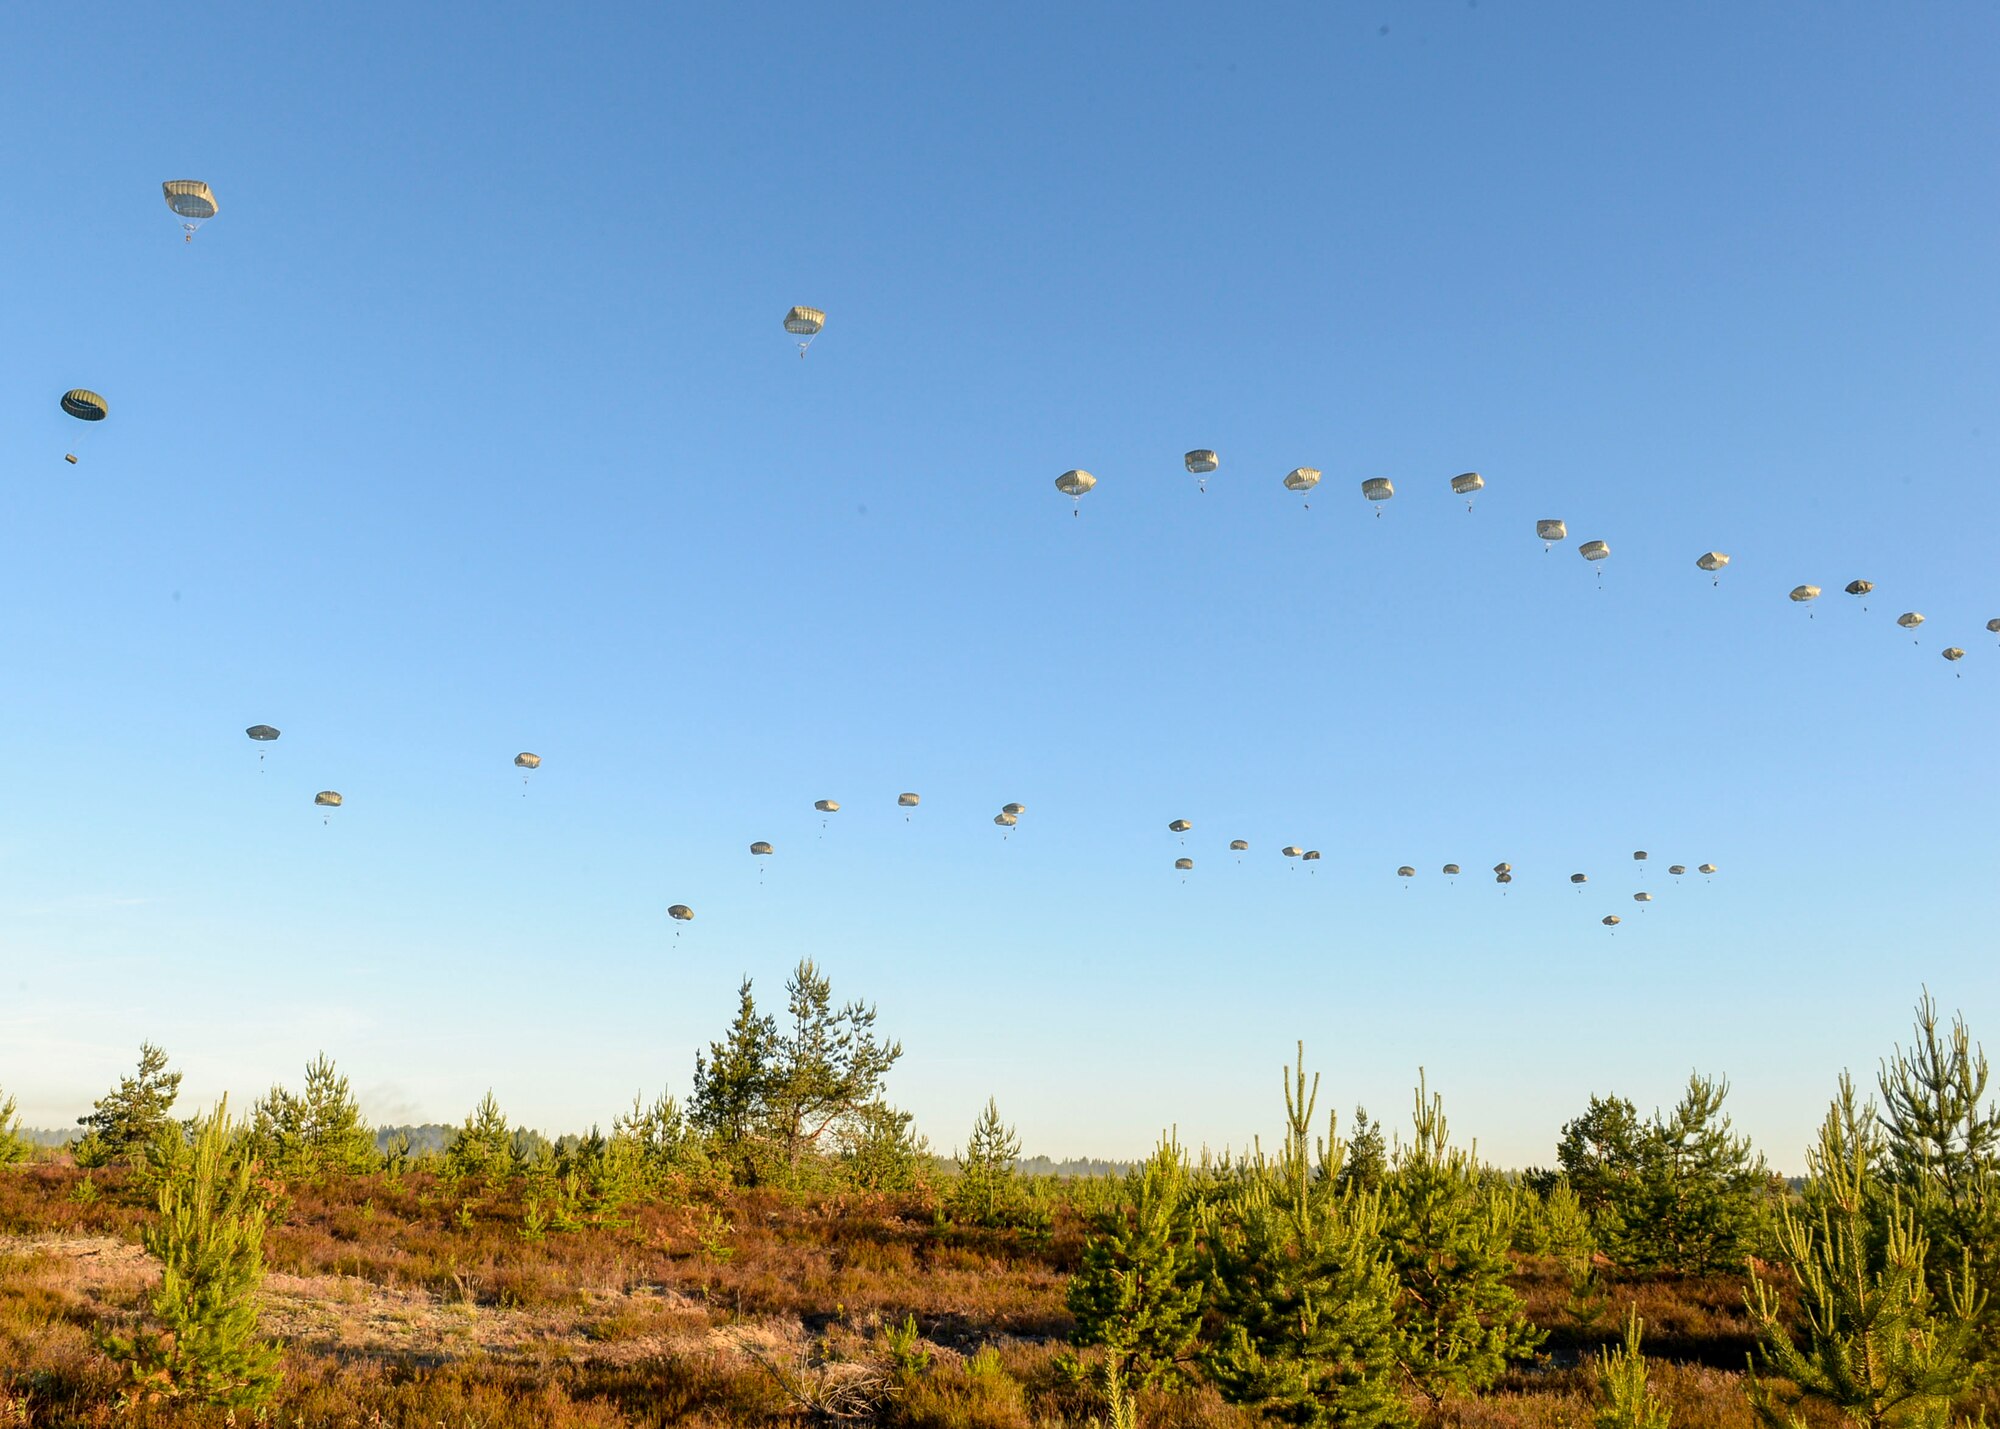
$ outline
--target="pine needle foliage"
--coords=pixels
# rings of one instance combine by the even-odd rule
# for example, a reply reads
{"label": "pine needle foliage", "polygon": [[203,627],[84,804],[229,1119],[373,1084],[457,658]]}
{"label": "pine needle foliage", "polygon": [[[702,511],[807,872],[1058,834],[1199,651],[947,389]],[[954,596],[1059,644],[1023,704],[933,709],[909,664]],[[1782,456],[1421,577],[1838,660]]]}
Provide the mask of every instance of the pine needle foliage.
{"label": "pine needle foliage", "polygon": [[1415,1095],[1412,1141],[1399,1147],[1381,1197],[1382,1235],[1399,1288],[1396,1304],[1397,1360],[1407,1383],[1435,1407],[1450,1391],[1475,1392],[1491,1386],[1509,1359],[1529,1356],[1542,1339],[1507,1281],[1513,1267],[1508,1253],[1513,1235],[1510,1187],[1488,1181],[1470,1151],[1451,1146],[1440,1097],[1430,1093],[1421,1075]]}
{"label": "pine needle foliage", "polygon": [[31,1156],[31,1145],[21,1134],[21,1124],[17,1114],[17,1099],[0,1091],[0,1166],[16,1165],[26,1161]]}
{"label": "pine needle foliage", "polygon": [[456,1180],[480,1181],[497,1186],[511,1177],[517,1168],[513,1134],[490,1089],[453,1136],[444,1153],[445,1175]]}
{"label": "pine needle foliage", "polygon": [[174,1167],[158,1191],[158,1219],[143,1232],[143,1246],[163,1264],[162,1284],[150,1302],[157,1327],[131,1340],[112,1340],[106,1348],[131,1366],[135,1398],[189,1399],[216,1406],[245,1407],[265,1400],[279,1383],[279,1346],[258,1338],[257,1291],[264,1274],[262,1247],[266,1214],[253,1178],[253,1162],[236,1151],[225,1098],[197,1127],[186,1160]]}
{"label": "pine needle foliage", "polygon": [[1278,1422],[1310,1429],[1335,1425],[1383,1429],[1412,1424],[1411,1413],[1395,1387],[1397,1337],[1393,1318],[1398,1286],[1380,1246],[1381,1210],[1371,1193],[1339,1190],[1336,1181],[1344,1154],[1330,1113],[1327,1136],[1313,1152],[1312,1120],[1319,1079],[1307,1084],[1301,1043],[1297,1067],[1284,1081],[1288,1132],[1274,1162],[1259,1157],[1228,1200],[1213,1208],[1207,1226],[1211,1302],[1219,1335],[1203,1354],[1205,1369],[1224,1397]]}
{"label": "pine needle foliage", "polygon": [[1601,1350],[1596,1371],[1600,1403],[1594,1418],[1595,1429],[1670,1429],[1671,1412],[1650,1389],[1647,1363],[1641,1350],[1644,1322],[1635,1309],[1629,1313],[1619,1351]]}
{"label": "pine needle foliage", "polygon": [[330,1175],[354,1175],[370,1173],[381,1164],[372,1129],[365,1125],[347,1079],[322,1052],[306,1067],[304,1090],[296,1095],[277,1085],[253,1107],[252,1140],[257,1154],[277,1175],[319,1181]]}
{"label": "pine needle foliage", "polygon": [[1197,1240],[1194,1199],[1185,1154],[1171,1136],[1164,1138],[1148,1161],[1126,1173],[1121,1201],[1096,1216],[1077,1271],[1067,1288],[1067,1305],[1076,1320],[1070,1343],[1080,1348],[1101,1345],[1106,1351],[1104,1370],[1121,1388],[1178,1388],[1188,1383],[1201,1324],[1204,1263]]}
{"label": "pine needle foliage", "polygon": [[86,1144],[78,1163],[100,1165],[141,1153],[172,1123],[171,1114],[183,1073],[167,1070],[168,1057],[164,1050],[150,1043],[142,1043],[136,1074],[121,1078],[119,1086],[96,1101],[92,1111],[77,1120],[86,1130],[78,1145]]}
{"label": "pine needle foliage", "polygon": [[1670,1117],[1655,1116],[1640,1141],[1640,1170],[1625,1199],[1619,1240],[1622,1257],[1635,1267],[1705,1274],[1742,1266],[1772,1179],[1761,1157],[1753,1154],[1748,1138],[1734,1135],[1730,1118],[1722,1111],[1729,1089],[1727,1081],[1694,1073]]}
{"label": "pine needle foliage", "polygon": [[949,1202],[954,1218],[972,1224],[992,1227],[1007,1224],[1018,1200],[1017,1167],[1020,1145],[1015,1129],[1004,1122],[991,1096],[975,1123],[964,1153],[955,1158],[958,1174],[950,1189]]}
{"label": "pine needle foliage", "polygon": [[1957,1275],[1945,1275],[1946,1294],[1934,1298],[1927,1276],[1928,1242],[1919,1224],[1892,1189],[1884,1199],[1875,1168],[1874,1105],[1858,1105],[1851,1080],[1845,1076],[1809,1157],[1805,1212],[1784,1211],[1781,1238],[1786,1265],[1797,1284],[1802,1335],[1795,1339],[1776,1292],[1754,1274],[1745,1299],[1759,1335],[1763,1368],[1797,1387],[1786,1395],[1752,1371],[1751,1403],[1767,1429],[1803,1429],[1797,1401],[1809,1398],[1828,1403],[1867,1429],[1946,1429],[1953,1402],[1974,1385],[1975,1318],[1982,1298],[1961,1260]]}

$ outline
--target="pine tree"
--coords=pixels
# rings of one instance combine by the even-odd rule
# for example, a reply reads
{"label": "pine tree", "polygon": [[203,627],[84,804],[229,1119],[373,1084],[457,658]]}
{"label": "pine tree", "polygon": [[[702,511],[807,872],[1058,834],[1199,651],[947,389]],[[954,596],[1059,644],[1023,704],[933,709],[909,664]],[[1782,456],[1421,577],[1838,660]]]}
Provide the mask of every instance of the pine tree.
{"label": "pine tree", "polygon": [[26,1161],[31,1154],[32,1147],[21,1134],[21,1124],[17,1115],[17,1100],[0,1090],[0,1166],[14,1165]]}
{"label": "pine tree", "polygon": [[954,1216],[974,1224],[990,1226],[1004,1224],[1015,1204],[1019,1142],[1015,1129],[1002,1122],[995,1100],[991,1097],[976,1121],[963,1156],[954,1157],[959,1173],[951,1188],[950,1201]]}
{"label": "pine tree", "polygon": [[512,1133],[490,1089],[455,1134],[443,1154],[446,1175],[463,1180],[482,1180],[494,1186],[508,1179],[517,1168]]}
{"label": "pine tree", "polygon": [[1621,1351],[1615,1353],[1608,1349],[1600,1352],[1598,1366],[1600,1405],[1594,1418],[1595,1429],[1669,1429],[1671,1414],[1649,1387],[1647,1363],[1640,1349],[1644,1325],[1635,1308],[1628,1317]]}
{"label": "pine tree", "polygon": [[1696,1074],[1670,1117],[1655,1116],[1641,1139],[1639,1175],[1630,1191],[1619,1243],[1624,1258],[1641,1269],[1666,1268],[1695,1275],[1741,1266],[1761,1202],[1772,1193],[1772,1177],[1760,1156],[1753,1155],[1748,1138],[1732,1136],[1730,1118],[1722,1111],[1729,1083]]}
{"label": "pine tree", "polygon": [[1945,1275],[1946,1295],[1935,1298],[1926,1279],[1927,1241],[1914,1215],[1880,1184],[1872,1162],[1876,1151],[1873,1104],[1857,1105],[1852,1082],[1843,1075],[1839,1094],[1823,1122],[1816,1147],[1809,1154],[1805,1213],[1783,1212],[1781,1237],[1784,1259],[1797,1287],[1804,1342],[1795,1340],[1780,1296],[1753,1273],[1746,1301],[1758,1332],[1763,1366],[1797,1388],[1787,1395],[1758,1377],[1752,1360],[1752,1404],[1767,1429],[1802,1429],[1806,1421],[1795,1411],[1798,1400],[1810,1398],[1829,1404],[1868,1429],[1945,1429],[1953,1401],[1974,1384],[1976,1324],[1981,1295],[1961,1261],[1956,1273]]}
{"label": "pine tree", "polygon": [[278,1345],[258,1339],[257,1291],[264,1274],[262,1248],[266,1214],[252,1181],[252,1162],[233,1151],[226,1099],[197,1127],[186,1162],[174,1169],[158,1191],[158,1220],[143,1232],[144,1247],[163,1264],[162,1281],[150,1304],[159,1329],[108,1344],[114,1355],[129,1362],[141,1397],[191,1398],[215,1406],[249,1406],[267,1398],[280,1380]]}
{"label": "pine tree", "polygon": [[1413,1141],[1399,1148],[1382,1194],[1383,1237],[1400,1290],[1395,1313],[1398,1363],[1408,1383],[1435,1407],[1450,1390],[1474,1392],[1490,1387],[1510,1359],[1529,1355],[1542,1339],[1509,1285],[1512,1224],[1505,1198],[1511,1189],[1488,1185],[1471,1153],[1451,1146],[1441,1104],[1420,1074],[1415,1100]]}
{"label": "pine tree", "polygon": [[1592,1096],[1583,1115],[1563,1125],[1557,1156],[1562,1174],[1603,1238],[1613,1240],[1620,1228],[1640,1171],[1643,1130],[1633,1104],[1624,1098]]}
{"label": "pine tree", "polygon": [[347,1078],[339,1074],[322,1051],[305,1069],[305,1090],[296,1096],[279,1085],[253,1107],[253,1142],[260,1156],[282,1176],[318,1179],[331,1174],[358,1175],[374,1170],[381,1162],[372,1130],[363,1123],[358,1103],[351,1094]]}
{"label": "pine tree", "polygon": [[[2000,1111],[1987,1099],[1988,1063],[1960,1017],[1954,1017],[1948,1040],[1939,1034],[1937,1006],[1926,990],[1918,1004],[1913,1045],[1882,1064],[1878,1080],[1884,1104],[1880,1120],[1885,1135],[1883,1174],[1922,1228],[1930,1245],[1928,1264],[1933,1294],[1946,1294],[1945,1280],[1969,1257],[1973,1273],[1985,1286],[2000,1281]],[[1984,1316],[1988,1354],[2000,1353],[2000,1316]]]}
{"label": "pine tree", "polygon": [[92,1111],[77,1120],[87,1131],[81,1141],[92,1143],[86,1154],[99,1164],[141,1153],[172,1123],[170,1115],[183,1074],[167,1070],[167,1053],[153,1044],[143,1042],[136,1074],[121,1078],[119,1086],[96,1101]]}
{"label": "pine tree", "polygon": [[879,1100],[885,1076],[902,1054],[900,1042],[880,1042],[875,1035],[876,1008],[855,1000],[836,1009],[832,1003],[830,982],[810,959],[800,960],[787,984],[790,1030],[776,1040],[770,1076],[765,1088],[766,1118],[785,1164],[795,1172],[802,1157],[817,1146],[829,1129],[855,1118],[863,1107]]}
{"label": "pine tree", "polygon": [[1067,1286],[1067,1305],[1076,1320],[1070,1343],[1079,1347],[1102,1345],[1107,1352],[1106,1369],[1121,1388],[1176,1387],[1186,1384],[1200,1327],[1204,1268],[1197,1244],[1194,1200],[1184,1153],[1170,1138],[1164,1138],[1149,1160],[1126,1174],[1121,1202],[1096,1217],[1079,1269]]}
{"label": "pine tree", "polygon": [[1389,1168],[1388,1149],[1381,1124],[1370,1120],[1364,1107],[1356,1106],[1353,1135],[1348,1140],[1345,1160],[1338,1180],[1342,1188],[1351,1186],[1364,1191],[1379,1190],[1387,1177]]}
{"label": "pine tree", "polygon": [[1379,1245],[1380,1215],[1377,1199],[1366,1192],[1340,1192],[1335,1183],[1344,1156],[1331,1118],[1315,1164],[1310,1133],[1319,1080],[1307,1087],[1301,1043],[1296,1076],[1286,1080],[1287,1135],[1275,1164],[1258,1160],[1228,1202],[1214,1208],[1207,1225],[1210,1297],[1219,1338],[1203,1352],[1204,1367],[1225,1398],[1281,1423],[1312,1429],[1335,1425],[1379,1429],[1410,1425],[1412,1415],[1395,1388],[1397,1283]]}
{"label": "pine tree", "polygon": [[714,1144],[721,1157],[744,1182],[757,1180],[756,1140],[774,1074],[777,1037],[774,1019],[757,1013],[750,979],[744,978],[739,989],[739,1011],[724,1040],[711,1043],[707,1056],[697,1055],[688,1116],[694,1127]]}

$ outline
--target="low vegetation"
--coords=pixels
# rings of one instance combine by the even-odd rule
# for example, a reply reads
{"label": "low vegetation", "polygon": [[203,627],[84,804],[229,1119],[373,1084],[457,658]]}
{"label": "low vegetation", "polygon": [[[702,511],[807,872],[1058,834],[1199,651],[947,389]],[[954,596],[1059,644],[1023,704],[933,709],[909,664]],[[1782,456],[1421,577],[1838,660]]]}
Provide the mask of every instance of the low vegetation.
{"label": "low vegetation", "polygon": [[640,1096],[604,1130],[550,1139],[512,1124],[490,1093],[435,1150],[371,1132],[332,1061],[315,1057],[298,1092],[277,1086],[238,1121],[221,1105],[187,1123],[173,1118],[179,1076],[152,1045],[62,1152],[34,1151],[0,1093],[0,1425],[538,1426],[860,1424],[967,1429],[1049,1426],[1353,1426],[1357,1429],[1956,1429],[1995,1413],[1996,1311],[1986,1288],[2000,1222],[2000,1130],[1977,1045],[1924,998],[1913,1043],[1884,1061],[1873,1100],[1843,1077],[1801,1183],[1777,1179],[1728,1123],[1726,1081],[1696,1075],[1675,1109],[1643,1120],[1623,1098],[1598,1095],[1562,1131],[1556,1168],[1511,1174],[1485,1166],[1450,1131],[1442,1099],[1420,1080],[1407,1127],[1393,1136],[1359,1113],[1344,1138],[1300,1052],[1282,1079],[1287,1131],[1280,1147],[1239,1159],[1190,1153],[1171,1137],[1122,1174],[1057,1177],[1023,1169],[1016,1133],[990,1099],[951,1159],[935,1158],[885,1094],[901,1045],[876,1033],[873,1006],[839,1002],[810,961],[793,973],[783,1020],[762,1013],[747,982],[731,1026],[697,1059],[690,1100]]}

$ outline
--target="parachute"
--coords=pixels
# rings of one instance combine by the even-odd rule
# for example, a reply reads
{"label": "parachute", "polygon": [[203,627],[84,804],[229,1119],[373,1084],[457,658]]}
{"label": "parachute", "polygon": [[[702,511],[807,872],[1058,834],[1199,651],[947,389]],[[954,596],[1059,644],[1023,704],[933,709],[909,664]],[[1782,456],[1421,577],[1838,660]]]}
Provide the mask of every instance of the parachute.
{"label": "parachute", "polygon": [[515,756],[513,762],[515,766],[527,770],[531,770],[539,768],[542,761],[539,755],[528,752],[522,752]]}
{"label": "parachute", "polygon": [[1614,928],[1622,922],[1622,919],[1616,915],[1608,915],[1600,920],[1605,926]]}
{"label": "parachute", "polygon": [[314,798],[314,805],[325,808],[328,812],[323,816],[323,824],[330,823],[331,810],[340,807],[343,803],[343,797],[338,791],[324,790],[316,794]]}
{"label": "parachute", "polygon": [[1669,867],[1668,871],[1671,876],[1679,877],[1685,873],[1686,869],[1684,865],[1674,864]]}
{"label": "parachute", "polygon": [[[87,389],[70,389],[60,399],[61,409],[74,418],[88,422],[103,421],[108,415],[108,404],[102,396]],[[75,452],[65,453],[65,460],[72,465],[79,463]]]}
{"label": "parachute", "polygon": [[1397,876],[1403,878],[1412,878],[1416,876],[1416,869],[1412,866],[1404,865],[1397,869]]}
{"label": "parachute", "polygon": [[1638,892],[1633,895],[1634,902],[1649,903],[1652,899],[1652,895],[1648,892]]}
{"label": "parachute", "polygon": [[1073,498],[1073,515],[1080,515],[1080,497],[1092,490],[1096,484],[1096,478],[1089,472],[1077,469],[1064,472],[1055,481],[1056,489]]}
{"label": "parachute", "polygon": [[1496,884],[1505,885],[1512,883],[1512,876],[1511,872],[1500,872],[1495,875]]}
{"label": "parachute", "polygon": [[1643,850],[1638,850],[1633,852],[1632,857],[1634,861],[1646,861],[1648,858],[1648,853]]}
{"label": "parachute", "polygon": [[1713,875],[1717,871],[1717,866],[1712,863],[1704,863],[1698,867],[1698,871],[1705,875]]}
{"label": "parachute", "polygon": [[1541,519],[1536,522],[1536,532],[1538,537],[1544,541],[1545,553],[1552,548],[1553,543],[1566,539],[1566,523],[1560,519]]}
{"label": "parachute", "polygon": [[668,908],[668,916],[672,919],[679,922],[688,922],[693,920],[694,916],[693,910],[687,905],[676,903]]}
{"label": "parachute", "polygon": [[1948,647],[1941,652],[1944,659],[1954,663],[1964,658],[1965,651],[1959,647]]}
{"label": "parachute", "polygon": [[993,821],[996,825],[1005,828],[1012,828],[1018,824],[1018,815],[1002,811],[994,816]]}
{"label": "parachute", "polygon": [[1362,483],[1362,493],[1367,501],[1378,503],[1376,515],[1380,516],[1380,503],[1391,499],[1394,495],[1393,484],[1389,478],[1376,477],[1365,479]]}
{"label": "parachute", "polygon": [[829,813],[838,812],[841,806],[837,800],[827,799],[821,799],[814,802],[814,808],[823,813]]}
{"label": "parachute", "polygon": [[1587,874],[1581,873],[1575,873],[1570,876],[1570,882],[1575,885],[1582,885],[1588,883],[1588,878]]}
{"label": "parachute", "polygon": [[1011,802],[1003,806],[1002,812],[1017,817],[1024,814],[1027,810],[1024,804],[1017,802]]}
{"label": "parachute", "polygon": [[[1282,480],[1286,490],[1307,495],[1319,482],[1323,473],[1318,468],[1299,467],[1291,470]],[[1309,510],[1309,499],[1305,504]]]}
{"label": "parachute", "polygon": [[1184,463],[1188,472],[1199,477],[1199,489],[1205,493],[1205,476],[1218,470],[1219,462],[1216,452],[1206,449],[1198,449],[1187,452],[1184,457]]}
{"label": "parachute", "polygon": [[1605,560],[1611,552],[1607,542],[1601,540],[1592,540],[1579,544],[1579,552],[1586,561],[1595,562]]}
{"label": "parachute", "polygon": [[1174,864],[1175,870],[1186,871],[1192,870],[1195,862],[1189,857],[1180,857],[1175,860]]}
{"label": "parachute", "polygon": [[823,329],[826,316],[823,310],[802,306],[794,306],[788,312],[783,323],[784,329],[787,333],[806,339],[798,344],[799,355],[803,359],[812,341]]}
{"label": "parachute", "polygon": [[1320,851],[1313,849],[1307,849],[1301,857],[1303,861],[1319,861],[1321,857]]}
{"label": "parachute", "polygon": [[1821,588],[1815,585],[1803,584],[1792,589],[1789,594],[1789,599],[1795,603],[1806,604],[1816,599],[1821,593]]}
{"label": "parachute", "polygon": [[898,795],[897,801],[898,807],[909,808],[919,807],[920,802],[920,794],[913,792],[905,792]]}
{"label": "parachute", "polygon": [[1175,819],[1167,826],[1171,832],[1184,833],[1192,829],[1192,823],[1184,819]]}
{"label": "parachute", "polygon": [[1473,504],[1473,498],[1485,485],[1483,478],[1478,472],[1466,472],[1451,478],[1450,484],[1453,493],[1467,497],[1467,511],[1471,511]]}
{"label": "parachute", "polygon": [[1501,862],[1494,866],[1493,871],[1496,875],[1501,874],[1507,874],[1511,873],[1511,864],[1507,862]]}
{"label": "parachute", "polygon": [[[280,732],[277,728],[264,724],[257,724],[247,728],[245,732],[248,738],[261,744],[277,740],[280,736]],[[260,774],[264,771],[265,752],[260,748],[259,755]]]}
{"label": "parachute", "polygon": [[1457,876],[1460,872],[1460,866],[1454,863],[1449,863],[1444,865],[1441,871],[1444,876]]}
{"label": "parachute", "polygon": [[[1844,588],[1845,592],[1853,596],[1865,598],[1874,588],[1874,583],[1864,579],[1856,579],[1848,583]],[[1863,611],[1867,609],[1864,598]]]}
{"label": "parachute", "polygon": [[1990,633],[2000,634],[2000,616],[1986,621],[1985,629]]}
{"label": "parachute", "polygon": [[190,242],[199,225],[219,213],[219,204],[207,183],[194,180],[163,181],[162,187],[165,201],[171,210],[183,220],[184,242]]}
{"label": "parachute", "polygon": [[[1896,622],[1900,627],[1914,631],[1924,623],[1925,617],[1920,613],[1911,610],[1899,616]],[[1918,643],[1914,638],[1913,644]]]}
{"label": "parachute", "polygon": [[1730,563],[1730,556],[1718,551],[1708,551],[1698,558],[1696,563],[1699,569],[1711,573],[1714,578],[1711,585],[1719,585],[1719,571]]}
{"label": "parachute", "polygon": [[1247,840],[1237,839],[1231,841],[1229,845],[1229,850],[1240,852],[1248,850],[1249,846]]}
{"label": "parachute", "polygon": [[1295,858],[1300,857],[1303,851],[1299,846],[1285,846],[1281,851],[1281,855],[1288,858]]}
{"label": "parachute", "polygon": [[754,856],[770,856],[774,853],[773,845],[767,841],[757,841],[750,844],[749,849],[750,854]]}

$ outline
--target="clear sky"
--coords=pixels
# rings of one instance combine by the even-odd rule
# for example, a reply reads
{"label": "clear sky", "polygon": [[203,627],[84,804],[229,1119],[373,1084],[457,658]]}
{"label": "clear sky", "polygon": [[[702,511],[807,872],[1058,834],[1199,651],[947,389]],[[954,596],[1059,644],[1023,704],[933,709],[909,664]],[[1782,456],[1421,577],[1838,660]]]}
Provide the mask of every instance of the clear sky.
{"label": "clear sky", "polygon": [[[1924,984],[2000,1045],[2000,856],[1995,441],[2000,438],[1992,6],[1483,4],[598,7],[216,6],[10,7],[0,22],[0,114],[12,211],[0,234],[0,443],[9,494],[0,543],[0,1080],[32,1125],[69,1121],[154,1039],[186,1069],[189,1102],[255,1095],[325,1049],[381,1119],[460,1119],[489,1085],[515,1119],[555,1130],[606,1122],[640,1089],[681,1093],[745,973],[775,1002],[792,961],[812,954],[907,1047],[890,1092],[948,1150],[992,1093],[1032,1153],[1129,1155],[1166,1125],[1218,1146],[1277,1125],[1279,1068],[1302,1036],[1331,1103],[1402,1121],[1420,1065],[1462,1135],[1500,1163],[1540,1162],[1592,1091],[1669,1104],[1692,1067],[1730,1076],[1738,1125],[1792,1167],[1843,1066],[1872,1073]],[[222,214],[185,245],[159,182],[208,180]],[[830,315],[803,363],[779,323],[794,302]],[[85,428],[56,406],[75,384],[106,395],[110,420]],[[1051,483],[1071,466],[1100,477],[1078,516]],[[1298,464],[1327,473],[1308,510],[1279,483]],[[1205,495],[1180,465],[1193,446],[1222,453]],[[1447,479],[1476,468],[1489,484],[1468,514]],[[1379,517],[1357,490],[1373,474],[1398,485]],[[1566,518],[1571,541],[1545,554],[1538,517]],[[1712,547],[1735,558],[1715,586],[1693,561]],[[1008,839],[989,820],[1005,800],[1029,806]],[[249,723],[282,728],[260,772]],[[523,795],[516,751],[545,757]]]}

